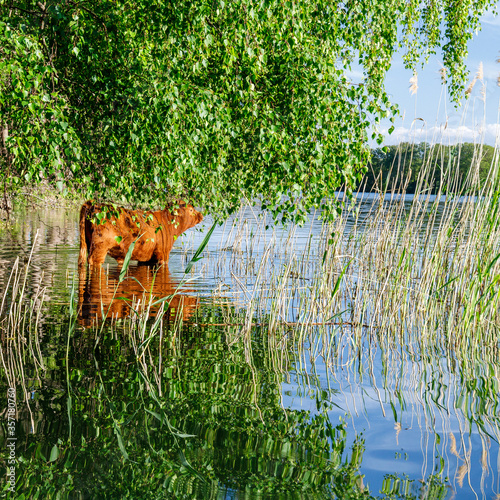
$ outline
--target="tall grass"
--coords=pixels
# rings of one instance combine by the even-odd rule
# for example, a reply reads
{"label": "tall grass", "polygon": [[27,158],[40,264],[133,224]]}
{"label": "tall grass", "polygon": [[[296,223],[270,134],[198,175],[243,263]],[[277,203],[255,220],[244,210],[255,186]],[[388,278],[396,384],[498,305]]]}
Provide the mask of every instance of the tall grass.
{"label": "tall grass", "polygon": [[[30,389],[41,384],[41,374],[46,368],[40,345],[40,323],[44,302],[45,287],[38,287],[30,297],[26,296],[28,272],[35,245],[34,244],[30,254],[27,263],[22,265],[18,256],[14,263],[6,285],[0,298],[0,354],[4,376],[9,388],[22,390],[21,397],[25,402],[29,412],[32,428],[34,428],[34,421],[30,405]],[[29,373],[24,372],[26,365],[30,367]],[[39,233],[35,234],[34,243],[35,243]]]}
{"label": "tall grass", "polygon": [[[309,242],[298,251],[293,226],[282,238],[265,230],[266,220],[255,217],[251,224],[242,215],[213,255],[207,256],[206,267],[222,271],[216,277],[220,284],[214,299],[231,298],[245,309],[245,332],[254,324],[265,322],[271,333],[279,326],[299,326],[295,333],[300,344],[306,340],[308,326],[336,324],[339,332],[347,327],[355,339],[368,332],[379,336],[382,342],[403,342],[420,350],[431,344],[460,353],[464,357],[476,356],[485,350],[498,348],[498,330],[500,326],[499,295],[500,238],[499,219],[498,150],[485,185],[478,185],[480,145],[462,192],[451,195],[443,195],[443,187],[456,185],[456,165],[451,163],[434,196],[428,195],[436,156],[431,150],[426,167],[421,171],[416,192],[409,201],[404,192],[380,191],[374,196],[360,194],[355,201],[341,200],[344,205],[343,214],[332,224],[323,226],[321,235],[310,233]],[[361,213],[360,208],[368,204],[369,213]],[[230,269],[230,280],[223,272]]]}
{"label": "tall grass", "polygon": [[[328,362],[336,357],[340,337],[347,336],[354,345],[367,335],[376,339],[384,347],[404,345],[408,352],[417,355],[430,348],[450,352],[466,365],[475,359],[494,359],[498,355],[500,319],[500,246],[498,149],[495,154],[488,179],[481,186],[477,180],[482,148],[479,144],[466,181],[460,184],[456,176],[458,159],[453,157],[433,196],[429,195],[437,155],[431,148],[426,165],[421,171],[415,195],[408,199],[403,191],[388,190],[392,183],[384,180],[382,188],[374,195],[361,194],[353,200],[338,198],[344,210],[334,223],[320,227],[313,221],[307,232],[301,231],[299,240],[296,226],[291,226],[286,231],[270,228],[265,215],[243,208],[233,224],[228,223],[220,230],[218,247],[207,252],[201,264],[217,283],[211,299],[222,310],[221,325],[241,326],[230,331],[228,343],[248,338],[254,325],[265,326],[277,348],[294,342],[301,349],[309,345],[314,356],[322,354]],[[27,271],[17,260],[0,302],[1,327],[18,353],[28,346],[37,355],[37,368],[43,367],[37,331],[40,309],[42,287],[31,298],[31,306],[24,305]],[[137,308],[128,328],[138,332],[137,350],[155,334],[163,332],[163,307],[152,325],[146,320],[153,304],[151,295],[142,317]],[[445,196],[442,190],[461,184],[463,192]],[[20,340],[26,331],[33,331],[26,343]],[[3,356],[5,368],[13,362]]]}

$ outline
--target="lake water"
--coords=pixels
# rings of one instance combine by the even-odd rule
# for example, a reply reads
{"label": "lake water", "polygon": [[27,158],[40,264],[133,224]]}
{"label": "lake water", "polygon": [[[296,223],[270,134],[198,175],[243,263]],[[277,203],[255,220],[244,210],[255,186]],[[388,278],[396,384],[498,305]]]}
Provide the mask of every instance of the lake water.
{"label": "lake water", "polygon": [[[2,406],[9,408],[9,386],[16,388],[16,492],[29,496],[40,490],[47,499],[61,492],[63,498],[336,498],[417,498],[500,499],[500,479],[500,362],[497,356],[471,361],[469,367],[455,359],[453,351],[419,352],[416,346],[391,343],[367,328],[364,336],[355,339],[348,326],[333,320],[327,326],[313,323],[305,333],[299,329],[308,312],[301,309],[302,299],[312,292],[316,268],[325,248],[323,226],[316,216],[303,228],[270,228],[258,210],[246,207],[237,217],[216,228],[202,258],[187,275],[183,272],[213,220],[207,216],[201,228],[188,231],[174,246],[168,270],[154,271],[131,263],[129,278],[120,284],[116,263],[107,256],[102,276],[78,276],[77,263],[79,245],[78,210],[33,210],[20,215],[13,229],[0,233],[0,292],[7,290],[14,262],[29,263],[25,296],[31,310],[42,307],[31,334],[13,350],[3,333]],[[149,322],[140,323],[135,312],[148,300],[149,289],[156,298],[174,295],[169,313],[153,326],[160,303],[148,311]],[[358,201],[358,232],[373,213],[374,196]],[[0,446],[7,464],[10,437],[6,410]],[[343,226],[343,238],[349,238],[357,216],[350,214]],[[303,342],[298,347],[291,337],[304,334]],[[280,337],[268,324],[281,324]],[[325,356],[326,343],[330,341],[332,356]],[[8,292],[3,315],[12,300]],[[156,336],[147,339],[152,328]]]}

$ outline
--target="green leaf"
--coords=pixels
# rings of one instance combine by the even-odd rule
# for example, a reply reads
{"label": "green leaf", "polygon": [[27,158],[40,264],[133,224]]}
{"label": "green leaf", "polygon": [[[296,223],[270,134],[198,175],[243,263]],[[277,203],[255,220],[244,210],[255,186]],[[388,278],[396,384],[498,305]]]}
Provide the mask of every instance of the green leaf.
{"label": "green leaf", "polygon": [[163,416],[156,412],[150,410],[146,408],[145,407],[145,411],[148,413],[149,413],[159,420],[162,424],[164,419]]}
{"label": "green leaf", "polygon": [[337,293],[340,288],[341,283],[342,279],[350,265],[353,259],[351,259],[344,267],[337,279],[331,294],[331,297],[334,297]]}
{"label": "green leaf", "polygon": [[166,302],[170,303],[174,295],[171,295],[164,297],[153,302],[152,305],[152,306],[156,306],[164,302]]}
{"label": "green leaf", "polygon": [[128,451],[127,453],[125,446],[120,429],[117,423],[113,419],[113,425],[115,433],[117,437],[119,448],[125,460],[129,459]]}
{"label": "green leaf", "polygon": [[50,455],[49,462],[52,462],[58,459],[59,455],[59,450],[56,444],[52,448]]}

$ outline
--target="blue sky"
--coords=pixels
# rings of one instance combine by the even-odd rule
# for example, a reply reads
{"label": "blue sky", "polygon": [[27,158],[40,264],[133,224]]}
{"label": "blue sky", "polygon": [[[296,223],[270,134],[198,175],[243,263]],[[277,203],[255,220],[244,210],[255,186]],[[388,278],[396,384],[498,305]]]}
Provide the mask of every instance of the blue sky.
{"label": "blue sky", "polygon": [[415,95],[410,94],[410,79],[413,75],[411,71],[404,69],[401,54],[397,55],[386,79],[386,87],[393,101],[399,104],[402,117],[397,119],[394,132],[390,136],[386,133],[391,123],[382,123],[381,130],[386,136],[386,144],[396,144],[402,141],[419,142],[423,141],[448,143],[465,142],[481,142],[494,145],[500,141],[500,121],[498,117],[500,100],[500,88],[496,82],[500,72],[500,65],[496,61],[500,56],[500,17],[488,13],[482,17],[482,29],[470,42],[467,63],[470,73],[469,82],[473,79],[482,63],[483,67],[483,82],[477,81],[468,100],[463,99],[461,107],[457,109],[446,97],[446,91],[442,85],[439,72],[441,59],[439,54],[430,57],[427,65],[418,69],[418,89]]}

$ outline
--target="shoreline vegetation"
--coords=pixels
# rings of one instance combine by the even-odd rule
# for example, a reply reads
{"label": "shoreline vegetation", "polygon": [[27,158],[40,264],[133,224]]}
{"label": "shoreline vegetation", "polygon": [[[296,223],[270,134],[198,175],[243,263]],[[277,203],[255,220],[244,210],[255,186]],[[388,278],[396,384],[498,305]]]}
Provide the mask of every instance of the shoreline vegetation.
{"label": "shoreline vegetation", "polygon": [[74,192],[67,192],[63,195],[46,181],[43,181],[34,185],[27,183],[23,186],[12,189],[5,188],[3,192],[0,196],[0,230],[7,228],[15,221],[17,212],[22,209],[35,209],[44,208],[48,209],[55,208],[64,208],[77,210],[84,201],[78,193]]}
{"label": "shoreline vegetation", "polygon": [[415,194],[422,171],[426,170],[426,176],[424,180],[426,194],[469,194],[471,187],[469,180],[472,175],[477,179],[472,183],[474,188],[484,185],[488,177],[490,169],[495,157],[495,148],[489,145],[464,142],[452,145],[402,142],[397,145],[386,146],[382,148],[372,149],[367,171],[359,185],[360,191],[371,192],[403,191],[407,194]]}
{"label": "shoreline vegetation", "polygon": [[[354,192],[403,192],[407,194],[415,194],[419,178],[423,169],[427,170],[424,182],[426,194],[469,194],[468,180],[470,176],[474,176],[481,187],[485,183],[495,155],[495,147],[484,144],[460,143],[453,145],[403,142],[399,144],[372,149],[366,172]],[[33,185],[28,183],[19,187],[14,188],[6,183],[0,201],[0,229],[7,224],[18,207],[23,205],[33,208],[46,207],[51,208],[64,207],[77,209],[85,201],[78,192],[66,190],[62,193],[45,181]]]}

